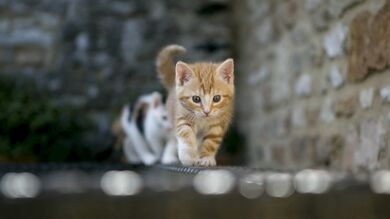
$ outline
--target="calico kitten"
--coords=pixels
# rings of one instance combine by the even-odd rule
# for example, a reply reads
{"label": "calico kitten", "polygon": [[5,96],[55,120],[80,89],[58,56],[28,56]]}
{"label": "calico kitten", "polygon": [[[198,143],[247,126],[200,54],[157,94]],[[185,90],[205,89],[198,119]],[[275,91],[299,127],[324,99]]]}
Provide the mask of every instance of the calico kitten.
{"label": "calico kitten", "polygon": [[124,134],[124,136],[120,135],[118,137],[122,139],[124,153],[128,162],[133,164],[142,163],[146,165],[152,165],[160,159],[162,152],[167,140],[168,132],[172,127],[171,123],[167,120],[167,113],[162,101],[161,93],[155,92],[151,94],[142,96],[138,99],[131,114],[130,111],[130,107],[126,105],[123,109],[120,119],[118,122],[114,123],[114,127],[119,123],[120,127],[115,129],[120,129]]}
{"label": "calico kitten", "polygon": [[185,52],[184,48],[177,45],[171,45],[162,49],[157,58],[157,67],[162,82],[169,92],[167,103],[170,118],[175,127],[173,135],[175,135],[179,159],[183,165],[190,166],[194,165],[199,166],[215,166],[216,162],[215,157],[222,141],[224,135],[231,121],[233,111],[234,91],[234,66],[233,59],[228,59],[221,63],[198,63],[190,64],[180,61],[175,64],[172,61],[173,56]]}

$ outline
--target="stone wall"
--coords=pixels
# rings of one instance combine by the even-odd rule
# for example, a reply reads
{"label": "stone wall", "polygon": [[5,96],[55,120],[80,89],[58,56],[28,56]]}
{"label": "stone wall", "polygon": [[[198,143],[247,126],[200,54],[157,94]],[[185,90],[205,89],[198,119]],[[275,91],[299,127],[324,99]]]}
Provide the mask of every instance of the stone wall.
{"label": "stone wall", "polygon": [[181,44],[190,50],[190,55],[184,60],[219,60],[231,56],[231,52],[230,3],[226,0],[175,1],[171,0],[133,0],[129,1],[115,0],[0,0],[0,73],[30,78],[37,82],[39,87],[57,95],[55,101],[59,104],[69,104],[80,110],[80,116],[86,116],[92,119],[95,125],[87,140],[98,151],[110,147],[109,139],[111,122],[123,104],[135,99],[140,94],[157,90],[163,90],[156,76],[154,60],[159,49],[169,43]]}
{"label": "stone wall", "polygon": [[236,0],[235,4],[236,30],[236,51],[238,63],[238,98],[237,111],[240,129],[248,138],[248,155],[251,164],[255,166],[291,169],[310,167],[326,167],[351,171],[390,167],[390,137],[389,133],[390,117],[390,2],[378,0],[293,0],[289,1],[277,0],[252,0],[240,1]]}

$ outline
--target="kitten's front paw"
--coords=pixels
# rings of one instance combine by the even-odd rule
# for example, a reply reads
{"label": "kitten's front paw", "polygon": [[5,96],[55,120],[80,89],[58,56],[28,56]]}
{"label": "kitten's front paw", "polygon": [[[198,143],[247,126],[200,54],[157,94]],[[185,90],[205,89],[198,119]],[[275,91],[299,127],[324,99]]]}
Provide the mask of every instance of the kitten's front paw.
{"label": "kitten's front paw", "polygon": [[208,167],[212,166],[216,166],[216,161],[214,156],[204,156],[206,157],[202,157],[198,159],[197,160],[195,164],[197,166],[204,166]]}
{"label": "kitten's front paw", "polygon": [[194,166],[199,158],[199,157],[195,151],[189,150],[183,150],[183,149],[178,151],[178,157],[181,163],[185,166]]}
{"label": "kitten's front paw", "polygon": [[145,156],[143,160],[144,164],[148,166],[152,165],[157,162],[158,159],[156,159],[158,158],[152,155],[148,155],[150,156]]}
{"label": "kitten's front paw", "polygon": [[183,157],[179,157],[180,162],[185,166],[195,166],[198,159],[197,157],[183,156],[185,157],[181,156]]}
{"label": "kitten's front paw", "polygon": [[170,156],[164,155],[163,157],[162,155],[161,162],[163,164],[173,164],[178,163],[178,159],[177,157],[172,155]]}

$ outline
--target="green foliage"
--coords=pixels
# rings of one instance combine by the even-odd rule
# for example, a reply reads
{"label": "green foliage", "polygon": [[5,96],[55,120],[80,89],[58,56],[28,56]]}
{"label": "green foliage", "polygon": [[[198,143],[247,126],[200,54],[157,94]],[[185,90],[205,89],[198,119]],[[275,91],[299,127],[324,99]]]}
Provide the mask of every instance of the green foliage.
{"label": "green foliage", "polygon": [[90,124],[83,117],[79,115],[78,111],[68,106],[59,106],[52,103],[53,98],[43,91],[38,91],[32,82],[18,80],[8,77],[1,76],[0,79],[0,155],[10,161],[19,160],[23,157],[34,157],[35,160],[42,161],[54,161],[58,162],[65,161],[90,159],[89,153],[80,141],[83,130]]}

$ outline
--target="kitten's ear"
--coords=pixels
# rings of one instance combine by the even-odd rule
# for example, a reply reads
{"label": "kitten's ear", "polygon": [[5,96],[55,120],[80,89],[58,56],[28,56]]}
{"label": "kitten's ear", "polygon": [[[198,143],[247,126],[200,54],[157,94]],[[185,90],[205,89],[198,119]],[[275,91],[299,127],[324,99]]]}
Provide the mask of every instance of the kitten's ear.
{"label": "kitten's ear", "polygon": [[233,83],[234,79],[234,63],[233,59],[230,58],[226,60],[223,63],[218,66],[217,71],[217,72],[226,83],[231,84]]}
{"label": "kitten's ear", "polygon": [[140,116],[145,115],[147,115],[146,114],[148,110],[148,103],[143,100],[142,97],[138,99],[134,106],[132,114],[132,118],[135,120]]}
{"label": "kitten's ear", "polygon": [[154,92],[152,98],[152,104],[153,108],[156,108],[162,104],[162,98],[160,94],[156,92]]}
{"label": "kitten's ear", "polygon": [[185,63],[181,61],[177,62],[175,70],[176,72],[176,84],[181,86],[185,84],[186,82],[190,81],[193,77],[193,72],[189,66]]}

